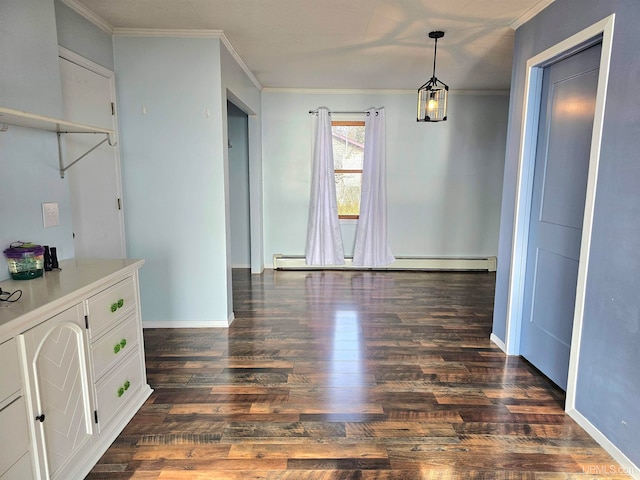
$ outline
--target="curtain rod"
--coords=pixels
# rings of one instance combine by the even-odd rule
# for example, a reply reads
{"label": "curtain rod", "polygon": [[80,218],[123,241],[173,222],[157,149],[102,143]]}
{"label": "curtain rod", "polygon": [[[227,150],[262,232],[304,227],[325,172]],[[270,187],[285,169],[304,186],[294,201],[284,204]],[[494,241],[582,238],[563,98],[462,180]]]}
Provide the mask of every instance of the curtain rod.
{"label": "curtain rod", "polygon": [[[338,114],[357,114],[370,115],[370,112],[364,111],[329,111],[329,114],[333,113]],[[318,109],[314,110],[309,110],[308,114],[317,114],[318,110]]]}

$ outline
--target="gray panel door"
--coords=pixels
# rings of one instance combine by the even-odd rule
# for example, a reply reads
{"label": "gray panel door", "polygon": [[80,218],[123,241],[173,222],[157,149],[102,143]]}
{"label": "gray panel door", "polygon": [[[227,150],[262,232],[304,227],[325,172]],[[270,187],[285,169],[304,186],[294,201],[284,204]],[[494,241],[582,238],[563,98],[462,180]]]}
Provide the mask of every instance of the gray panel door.
{"label": "gray panel door", "polygon": [[550,66],[544,69],[542,96],[532,200],[525,280],[525,289],[521,335],[521,354],[560,387],[566,390],[583,220],[601,46],[596,45]]}

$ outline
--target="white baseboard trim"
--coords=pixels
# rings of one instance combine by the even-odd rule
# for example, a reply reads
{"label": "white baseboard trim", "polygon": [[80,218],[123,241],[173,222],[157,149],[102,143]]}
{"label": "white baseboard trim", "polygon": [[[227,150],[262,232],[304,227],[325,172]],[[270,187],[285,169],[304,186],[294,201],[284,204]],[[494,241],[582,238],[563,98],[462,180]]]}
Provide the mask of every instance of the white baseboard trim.
{"label": "white baseboard trim", "polygon": [[585,474],[602,475],[626,474],[637,480],[640,480],[640,468],[636,465],[615,445],[585,417],[575,409],[570,409],[565,412],[596,441],[601,446],[610,454],[619,465],[605,464],[581,465]]}
{"label": "white baseboard trim", "polygon": [[500,348],[505,354],[507,353],[506,344],[498,337],[493,333],[491,333],[490,338],[490,340]]}
{"label": "white baseboard trim", "polygon": [[251,268],[251,265],[247,263],[248,264],[232,264],[232,269],[235,268],[240,268],[247,269]]}
{"label": "white baseboard trim", "polygon": [[496,271],[497,264],[497,260],[495,256],[483,257],[396,257],[396,260],[391,264],[379,267],[368,267],[354,266],[351,258],[345,258],[345,265],[313,266],[307,266],[304,256],[273,254],[273,268],[285,270],[326,270],[330,269],[341,270],[425,270],[447,271],[450,270],[454,271],[458,270],[463,271],[478,270],[491,272]]}

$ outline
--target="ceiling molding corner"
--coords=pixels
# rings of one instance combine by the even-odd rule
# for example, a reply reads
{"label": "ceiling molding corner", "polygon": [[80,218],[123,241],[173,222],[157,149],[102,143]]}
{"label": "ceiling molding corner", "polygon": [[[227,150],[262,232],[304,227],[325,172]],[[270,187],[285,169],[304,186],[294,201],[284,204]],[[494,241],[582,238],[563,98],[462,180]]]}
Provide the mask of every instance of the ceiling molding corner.
{"label": "ceiling molding corner", "polygon": [[263,87],[253,73],[245,63],[236,51],[226,35],[222,32],[220,37],[221,41],[236,62],[249,78],[259,91],[262,91]]}
{"label": "ceiling molding corner", "polygon": [[262,85],[258,80],[238,53],[222,30],[200,30],[178,29],[144,28],[114,28],[112,35],[122,37],[170,37],[193,38],[218,38],[236,62],[259,91],[262,91]]}
{"label": "ceiling molding corner", "polygon": [[218,38],[236,62],[260,92],[264,88],[249,68],[239,55],[225,34],[223,30],[205,29],[158,29],[136,28],[115,28],[113,32],[113,36],[142,37],[170,37],[193,38]]}
{"label": "ceiling molding corner", "polygon": [[113,34],[114,30],[114,26],[77,1],[78,0],[58,0],[63,4],[70,8],[105,32],[109,34]]}
{"label": "ceiling molding corner", "polygon": [[540,0],[539,2],[528,10],[521,16],[509,25],[511,29],[515,30],[533,18],[551,4],[555,0]]}

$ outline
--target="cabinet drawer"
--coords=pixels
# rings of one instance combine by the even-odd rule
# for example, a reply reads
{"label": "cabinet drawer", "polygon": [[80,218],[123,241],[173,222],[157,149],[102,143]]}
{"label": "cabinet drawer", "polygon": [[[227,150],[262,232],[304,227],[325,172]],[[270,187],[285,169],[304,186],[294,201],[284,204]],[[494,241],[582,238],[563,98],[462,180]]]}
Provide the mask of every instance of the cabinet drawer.
{"label": "cabinet drawer", "polygon": [[134,278],[130,277],[93,296],[88,299],[89,331],[91,338],[96,338],[100,333],[129,312],[136,306],[136,292],[133,279]]}
{"label": "cabinet drawer", "polygon": [[16,341],[12,339],[0,345],[0,367],[1,371],[0,380],[0,402],[19,391],[21,387],[19,363]]}
{"label": "cabinet drawer", "polygon": [[142,387],[143,377],[144,379],[142,351],[139,345],[136,345],[127,358],[127,359],[112,372],[96,384],[96,405],[98,416],[98,423],[100,431],[107,427],[109,423],[117,413],[125,408],[131,400]]}
{"label": "cabinet drawer", "polygon": [[118,361],[125,357],[127,353],[138,345],[139,331],[135,313],[132,313],[123,323],[114,328],[114,330],[107,333],[91,346],[94,372],[94,378],[98,379],[110,368]]}
{"label": "cabinet drawer", "polygon": [[19,398],[0,411],[0,424],[3,432],[0,436],[0,473],[4,473],[10,467],[28,451],[29,447],[29,427],[27,423],[26,411],[24,397]]}

